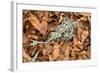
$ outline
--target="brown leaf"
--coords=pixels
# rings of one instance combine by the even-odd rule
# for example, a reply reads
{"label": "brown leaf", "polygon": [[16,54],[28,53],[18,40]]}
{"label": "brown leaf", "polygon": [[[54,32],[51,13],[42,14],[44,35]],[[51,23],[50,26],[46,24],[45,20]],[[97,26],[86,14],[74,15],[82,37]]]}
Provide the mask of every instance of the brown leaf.
{"label": "brown leaf", "polygon": [[81,38],[81,42],[84,42],[87,37],[89,36],[89,32],[85,30],[82,32]]}
{"label": "brown leaf", "polygon": [[88,54],[86,50],[85,52],[84,50],[78,54],[83,55],[87,55]]}
{"label": "brown leaf", "polygon": [[41,24],[42,25],[41,30],[43,34],[46,34],[47,30],[47,22],[46,21],[42,21]]}
{"label": "brown leaf", "polygon": [[83,44],[79,41],[77,41],[76,47],[80,49],[83,49]]}
{"label": "brown leaf", "polygon": [[60,52],[60,48],[59,50],[60,46],[58,45],[54,45],[53,52],[53,53],[48,56],[50,61],[57,60],[58,56],[59,58]]}
{"label": "brown leaf", "polygon": [[60,16],[59,23],[61,23],[63,21],[64,17],[64,13],[61,13]]}
{"label": "brown leaf", "polygon": [[33,35],[28,35],[29,38],[34,39],[38,39],[39,37],[39,36],[32,34]]}
{"label": "brown leaf", "polygon": [[84,51],[84,50],[78,54],[84,59],[88,59],[89,57],[89,52],[88,51]]}
{"label": "brown leaf", "polygon": [[58,45],[54,45],[53,56],[55,59],[59,56],[60,52],[59,48],[61,47]]}
{"label": "brown leaf", "polygon": [[70,53],[71,53],[71,59],[73,60],[74,59],[75,61],[76,57],[76,53],[75,50],[72,49]]}
{"label": "brown leaf", "polygon": [[78,49],[83,49],[83,45],[82,42],[81,42],[77,39],[74,37],[74,41],[73,45],[74,49],[76,49],[78,52]]}
{"label": "brown leaf", "polygon": [[45,44],[46,52],[47,50],[47,55],[51,53],[52,53],[53,49],[53,48],[54,47],[49,44]]}
{"label": "brown leaf", "polygon": [[85,21],[87,21],[87,18],[85,17],[81,17],[80,20]]}
{"label": "brown leaf", "polygon": [[29,39],[27,35],[25,34],[23,34],[23,44],[27,44],[29,41]]}
{"label": "brown leaf", "polygon": [[47,11],[38,11],[37,14],[40,20],[42,20],[47,21],[48,19],[49,12]]}
{"label": "brown leaf", "polygon": [[77,34],[79,41],[81,38],[82,29],[80,25],[82,25],[78,23],[77,26]]}
{"label": "brown leaf", "polygon": [[46,34],[47,28],[47,23],[43,21],[43,22],[40,23],[39,19],[34,15],[31,13],[29,13],[29,17],[28,20],[30,21],[34,28],[35,28],[42,34]]}
{"label": "brown leaf", "polygon": [[91,13],[81,13],[81,15],[86,16],[91,16]]}
{"label": "brown leaf", "polygon": [[70,48],[71,47],[67,47],[64,51],[64,55],[67,56],[69,56]]}
{"label": "brown leaf", "polygon": [[24,49],[22,51],[23,57],[30,61],[31,59],[29,55],[27,54],[26,53]]}
{"label": "brown leaf", "polygon": [[45,48],[43,48],[42,51],[43,56],[45,56],[47,52]]}

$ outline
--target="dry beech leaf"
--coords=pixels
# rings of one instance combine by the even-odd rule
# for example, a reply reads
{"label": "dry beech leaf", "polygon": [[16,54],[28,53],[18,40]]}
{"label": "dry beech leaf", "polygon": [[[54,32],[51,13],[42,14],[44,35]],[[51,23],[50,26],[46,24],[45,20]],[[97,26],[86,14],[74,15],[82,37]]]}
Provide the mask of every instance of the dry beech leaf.
{"label": "dry beech leaf", "polygon": [[49,61],[53,61],[54,59],[53,60],[53,55],[51,54],[48,55]]}
{"label": "dry beech leaf", "polygon": [[65,56],[62,54],[61,53],[57,59],[59,61],[60,61],[64,60]]}
{"label": "dry beech leaf", "polygon": [[78,54],[83,58],[81,59],[89,59],[89,55],[88,51],[83,51]]}
{"label": "dry beech leaf", "polygon": [[78,49],[83,49],[83,43],[78,40],[75,38],[74,39],[74,45],[73,43],[74,50],[75,48],[78,52]]}
{"label": "dry beech leaf", "polygon": [[40,49],[43,56],[45,56],[47,53],[47,51],[43,44],[39,44],[39,49]]}
{"label": "dry beech leaf", "polygon": [[78,60],[83,60],[83,58],[80,54],[78,57]]}
{"label": "dry beech leaf", "polygon": [[65,60],[65,61],[70,59],[69,56],[64,56],[63,60]]}
{"label": "dry beech leaf", "polygon": [[91,25],[91,17],[88,17],[88,21],[90,22]]}
{"label": "dry beech leaf", "polygon": [[47,22],[46,21],[42,21],[41,23],[42,27],[41,32],[42,30],[43,34],[46,34],[47,30]]}
{"label": "dry beech leaf", "polygon": [[78,54],[82,55],[87,55],[88,54],[87,51],[83,51]]}
{"label": "dry beech leaf", "polygon": [[71,53],[71,57],[72,59],[76,59],[76,54],[75,50],[72,49]]}
{"label": "dry beech leaf", "polygon": [[58,45],[54,45],[53,55],[55,59],[56,58],[58,57],[60,53],[60,48],[59,50],[60,46]]}
{"label": "dry beech leaf", "polygon": [[55,44],[53,49],[53,53],[49,55],[49,60],[51,61],[55,60],[59,57],[60,53],[60,48],[59,50],[60,46]]}
{"label": "dry beech leaf", "polygon": [[81,13],[81,15],[86,16],[91,16],[91,13]]}
{"label": "dry beech leaf", "polygon": [[43,18],[42,16],[42,21],[43,21],[47,22],[48,20],[48,19],[45,15]]}
{"label": "dry beech leaf", "polygon": [[63,18],[64,14],[65,13],[61,13],[60,16],[59,23],[61,23],[63,21],[64,17]]}
{"label": "dry beech leaf", "polygon": [[23,48],[22,53],[24,58],[30,61],[31,59],[29,55],[27,54],[26,53],[24,49]]}
{"label": "dry beech leaf", "polygon": [[67,47],[65,50],[64,54],[65,56],[69,56],[70,47]]}
{"label": "dry beech leaf", "polygon": [[47,50],[47,55],[51,53],[53,50],[53,46],[52,46],[49,44],[45,44],[46,52]]}
{"label": "dry beech leaf", "polygon": [[77,43],[77,38],[75,36],[73,39],[73,47],[75,47]]}
{"label": "dry beech leaf", "polygon": [[74,51],[79,52],[81,50],[79,48],[75,47],[74,46]]}
{"label": "dry beech leaf", "polygon": [[84,59],[88,59],[88,56],[86,55],[82,55],[83,60]]}
{"label": "dry beech leaf", "polygon": [[31,13],[29,13],[29,17],[28,20],[30,21],[34,28],[35,28],[42,34],[46,34],[47,28],[47,23],[43,21],[41,24],[40,22],[36,16]]}
{"label": "dry beech leaf", "polygon": [[85,30],[82,32],[81,38],[81,42],[84,42],[87,37],[89,36],[89,32]]}
{"label": "dry beech leaf", "polygon": [[28,35],[29,38],[34,39],[38,39],[39,37],[39,36],[32,34],[33,35]]}
{"label": "dry beech leaf", "polygon": [[79,41],[77,41],[76,47],[82,49],[83,49],[83,44]]}
{"label": "dry beech leaf", "polygon": [[49,26],[48,28],[48,32],[55,31],[56,27],[54,26]]}
{"label": "dry beech leaf", "polygon": [[81,39],[81,35],[82,31],[80,24],[78,22],[77,27],[77,34],[79,41]]}
{"label": "dry beech leaf", "polygon": [[45,48],[43,48],[42,51],[43,56],[45,56],[47,52]]}
{"label": "dry beech leaf", "polygon": [[80,20],[85,21],[87,21],[87,18],[85,17],[81,17]]}
{"label": "dry beech leaf", "polygon": [[68,47],[70,46],[66,43],[65,42],[61,49],[62,51],[63,49],[64,55],[65,56],[69,56],[70,47]]}
{"label": "dry beech leaf", "polygon": [[47,21],[48,19],[49,12],[47,11],[38,11],[37,13],[39,18],[41,19],[39,20],[43,20]]}
{"label": "dry beech leaf", "polygon": [[29,41],[29,39],[27,35],[25,34],[23,34],[23,44],[27,44]]}

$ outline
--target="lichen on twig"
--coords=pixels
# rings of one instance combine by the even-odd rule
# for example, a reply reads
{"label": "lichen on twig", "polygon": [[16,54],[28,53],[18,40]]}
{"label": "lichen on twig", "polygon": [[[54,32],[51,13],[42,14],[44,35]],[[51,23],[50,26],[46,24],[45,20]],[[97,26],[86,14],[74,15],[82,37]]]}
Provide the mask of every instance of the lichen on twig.
{"label": "lichen on twig", "polygon": [[62,23],[56,28],[55,32],[51,32],[46,41],[47,42],[39,42],[34,40],[33,39],[31,44],[34,48],[34,46],[40,43],[44,43],[44,44],[49,42],[52,41],[63,39],[67,41],[71,39],[73,37],[74,33],[74,27],[75,23],[71,21],[66,17],[65,17]]}

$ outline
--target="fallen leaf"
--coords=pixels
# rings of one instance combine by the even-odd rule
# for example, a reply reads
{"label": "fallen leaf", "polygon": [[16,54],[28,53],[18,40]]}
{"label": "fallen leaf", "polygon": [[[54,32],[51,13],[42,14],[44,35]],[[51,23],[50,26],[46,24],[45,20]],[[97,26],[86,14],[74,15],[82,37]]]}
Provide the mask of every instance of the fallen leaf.
{"label": "fallen leaf", "polygon": [[24,49],[22,51],[23,57],[29,61],[31,60],[30,56],[27,54],[26,53]]}
{"label": "fallen leaf", "polygon": [[82,24],[78,23],[77,26],[77,34],[79,41],[81,38],[81,36],[82,30],[80,25]]}
{"label": "fallen leaf", "polygon": [[63,21],[64,17],[64,13],[61,13],[60,16],[60,18],[58,23],[61,23]]}
{"label": "fallen leaf", "polygon": [[43,47],[42,52],[42,53],[44,57],[47,53],[46,49],[44,48]]}
{"label": "fallen leaf", "polygon": [[58,45],[54,45],[54,46],[53,50],[54,48],[53,53],[53,57],[56,59],[60,54],[60,48],[59,50],[60,46]]}
{"label": "fallen leaf", "polygon": [[71,57],[71,58],[75,60],[76,58],[76,54],[75,50],[72,49],[70,53]]}
{"label": "fallen leaf", "polygon": [[53,53],[49,55],[49,59],[50,61],[57,60],[58,56],[59,58],[60,52],[60,48],[59,50],[60,46],[58,45],[54,45],[53,52]]}
{"label": "fallen leaf", "polygon": [[53,49],[53,48],[54,47],[49,44],[45,44],[46,52],[47,50],[47,55],[51,53],[52,53]]}
{"label": "fallen leaf", "polygon": [[25,34],[23,34],[23,44],[27,44],[29,41],[29,39],[27,35]]}
{"label": "fallen leaf", "polygon": [[78,49],[83,49],[83,43],[79,41],[79,40],[74,37],[73,45],[74,49],[76,49],[78,52]]}
{"label": "fallen leaf", "polygon": [[28,35],[29,38],[34,39],[38,39],[39,37],[39,36],[32,34],[33,35]]}
{"label": "fallen leaf", "polygon": [[42,34],[46,34],[47,28],[47,23],[43,21],[44,22],[40,23],[39,19],[34,15],[31,13],[30,12],[28,20],[30,21],[34,28],[35,28]]}
{"label": "fallen leaf", "polygon": [[81,17],[80,20],[85,21],[87,21],[87,18],[85,17]]}
{"label": "fallen leaf", "polygon": [[77,41],[76,47],[80,49],[83,49],[83,44],[79,41]]}
{"label": "fallen leaf", "polygon": [[44,34],[46,34],[47,30],[47,22],[46,21],[42,21],[41,23],[42,27],[41,28],[41,32]]}
{"label": "fallen leaf", "polygon": [[91,16],[91,13],[81,13],[81,15],[86,16]]}
{"label": "fallen leaf", "polygon": [[89,32],[86,30],[85,29],[82,33],[81,38],[81,42],[84,42],[87,37],[89,36]]}

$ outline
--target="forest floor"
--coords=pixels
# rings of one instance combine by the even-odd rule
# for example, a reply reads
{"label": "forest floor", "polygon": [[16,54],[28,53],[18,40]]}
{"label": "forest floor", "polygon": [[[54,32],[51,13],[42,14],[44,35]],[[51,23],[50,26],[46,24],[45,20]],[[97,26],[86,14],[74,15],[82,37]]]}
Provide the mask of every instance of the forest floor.
{"label": "forest floor", "polygon": [[23,61],[24,63],[29,62],[36,62],[53,61],[61,61],[78,60],[86,60],[91,58],[91,13],[85,12],[68,12],[50,11],[43,11],[27,10],[23,10],[23,51],[23,57],[22,55]]}

